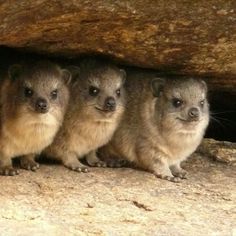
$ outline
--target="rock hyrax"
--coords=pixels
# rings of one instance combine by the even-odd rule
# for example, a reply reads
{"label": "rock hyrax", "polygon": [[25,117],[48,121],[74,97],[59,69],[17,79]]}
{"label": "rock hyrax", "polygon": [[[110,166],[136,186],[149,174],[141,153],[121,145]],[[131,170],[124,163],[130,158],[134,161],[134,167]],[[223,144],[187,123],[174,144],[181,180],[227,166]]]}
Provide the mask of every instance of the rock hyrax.
{"label": "rock hyrax", "polygon": [[96,149],[106,144],[111,138],[118,125],[124,110],[125,98],[123,87],[126,74],[124,70],[120,69],[113,65],[97,60],[88,59],[81,62],[79,66],[71,68],[73,79],[71,87],[71,98],[62,128],[61,128],[52,144],[45,150],[45,155],[59,160],[69,169],[80,172],[87,172],[88,168],[79,161],[85,156],[89,166],[103,166],[106,164],[97,158]]}
{"label": "rock hyrax", "polygon": [[19,172],[12,167],[12,158],[20,156],[21,167],[30,170],[36,170],[39,166],[34,159],[36,154],[38,154],[53,141],[55,135],[62,123],[64,114],[68,103],[69,93],[67,86],[71,76],[69,71],[61,69],[56,65],[49,62],[36,62],[33,66],[25,65],[14,65],[9,68],[8,75],[1,83],[0,110],[1,115],[0,122],[1,129],[0,134],[0,175],[15,175]]}
{"label": "rock hyrax", "polygon": [[99,154],[107,159],[109,157],[120,157],[135,163],[136,165],[153,173],[158,177],[172,181],[178,181],[186,176],[186,171],[181,168],[180,163],[193,153],[200,143],[203,137],[209,121],[209,107],[207,99],[207,85],[201,80],[190,78],[171,78],[167,79],[161,78],[154,78],[153,73],[129,73],[126,82],[127,101],[126,110],[122,120],[111,141],[104,147],[99,150]]}

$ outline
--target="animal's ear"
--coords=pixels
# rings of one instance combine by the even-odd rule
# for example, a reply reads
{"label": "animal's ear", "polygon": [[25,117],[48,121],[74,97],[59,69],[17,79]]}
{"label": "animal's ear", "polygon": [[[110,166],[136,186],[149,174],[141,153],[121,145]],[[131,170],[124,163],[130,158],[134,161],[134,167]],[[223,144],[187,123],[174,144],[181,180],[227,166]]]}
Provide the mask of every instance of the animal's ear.
{"label": "animal's ear", "polygon": [[164,86],[166,82],[164,78],[154,78],[153,80],[152,78],[151,85],[151,89],[154,97],[159,97],[163,91],[164,87]]}
{"label": "animal's ear", "polygon": [[14,80],[18,79],[21,74],[23,70],[23,69],[22,65],[18,64],[13,64],[15,65],[11,65],[8,70],[8,75],[10,79],[14,81]]}
{"label": "animal's ear", "polygon": [[71,76],[71,82],[72,84],[77,81],[78,77],[79,79],[80,72],[80,68],[76,66],[70,65],[71,66],[67,66],[66,69],[70,72]]}
{"label": "animal's ear", "polygon": [[124,69],[120,69],[120,73],[123,81],[123,85],[125,83],[127,75],[125,70]]}
{"label": "animal's ear", "polygon": [[70,65],[72,66],[67,66],[66,69],[71,73],[72,77],[72,78],[76,78],[79,77],[80,72],[80,68],[77,66],[76,66]]}
{"label": "animal's ear", "polygon": [[207,92],[208,90],[206,82],[204,80],[200,80],[200,82],[202,86],[202,87],[207,94]]}
{"label": "animal's ear", "polygon": [[66,85],[67,84],[68,85],[71,81],[71,76],[72,78],[71,73],[70,71],[66,69],[62,69],[61,71],[62,73],[62,77]]}

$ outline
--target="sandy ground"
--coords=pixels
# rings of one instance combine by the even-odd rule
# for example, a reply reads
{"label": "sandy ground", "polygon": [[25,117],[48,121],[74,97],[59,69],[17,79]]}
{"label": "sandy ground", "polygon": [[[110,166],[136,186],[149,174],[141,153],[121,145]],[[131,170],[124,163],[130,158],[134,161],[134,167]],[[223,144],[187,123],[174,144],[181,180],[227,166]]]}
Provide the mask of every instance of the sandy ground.
{"label": "sandy ground", "polygon": [[10,177],[0,176],[1,187],[0,200],[0,236],[10,236],[47,235],[51,236],[58,235],[113,235],[148,235],[152,236],[159,235],[173,235],[177,236],[188,235],[207,235],[222,236],[227,235],[236,236],[236,166],[229,166],[195,154],[184,166],[189,172],[189,178],[179,183],[174,183],[158,179],[151,174],[146,172],[127,168],[113,169],[93,168],[90,173],[75,173],[59,165],[50,165],[42,164],[40,169],[36,172],[21,170],[20,176]]}

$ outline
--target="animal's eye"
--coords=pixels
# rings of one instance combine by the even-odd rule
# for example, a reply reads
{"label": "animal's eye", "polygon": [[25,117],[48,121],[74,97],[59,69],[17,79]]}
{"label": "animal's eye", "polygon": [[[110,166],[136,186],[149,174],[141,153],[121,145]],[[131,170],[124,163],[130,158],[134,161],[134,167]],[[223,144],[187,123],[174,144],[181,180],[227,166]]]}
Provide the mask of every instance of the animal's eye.
{"label": "animal's eye", "polygon": [[183,104],[183,101],[179,99],[175,98],[173,100],[172,98],[172,103],[174,107],[178,108],[179,107]]}
{"label": "animal's eye", "polygon": [[200,101],[200,106],[202,106],[203,107],[205,103],[205,100],[201,100],[203,101]]}
{"label": "animal's eye", "polygon": [[56,99],[58,95],[58,90],[56,89],[51,92],[51,97],[52,99]]}
{"label": "animal's eye", "polygon": [[89,94],[92,96],[97,96],[99,94],[100,90],[98,88],[91,86],[89,89]]}
{"label": "animal's eye", "polygon": [[116,92],[116,93],[119,97],[121,93],[120,89],[117,89]]}
{"label": "animal's eye", "polygon": [[27,87],[25,88],[24,89],[24,93],[25,97],[32,97],[33,95],[33,90]]}

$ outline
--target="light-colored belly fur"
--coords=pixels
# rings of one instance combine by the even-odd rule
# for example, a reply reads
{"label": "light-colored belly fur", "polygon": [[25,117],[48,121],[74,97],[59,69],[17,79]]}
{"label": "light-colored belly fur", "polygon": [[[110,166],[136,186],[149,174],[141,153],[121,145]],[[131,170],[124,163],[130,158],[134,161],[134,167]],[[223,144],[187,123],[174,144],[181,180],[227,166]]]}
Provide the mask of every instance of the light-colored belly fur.
{"label": "light-colored belly fur", "polygon": [[149,157],[148,152],[152,149],[150,148],[156,147],[152,150],[156,152],[157,158],[162,152],[166,157],[167,162],[168,160],[169,166],[180,162],[184,160],[195,151],[195,150],[200,143],[202,139],[202,131],[194,134],[173,134],[172,137],[166,140],[161,137],[154,138],[152,135],[148,136],[140,134],[138,136],[133,134],[135,132],[124,127],[116,133],[115,137],[109,145],[104,148],[106,155],[112,154],[116,155],[116,153],[119,157],[127,159],[132,162],[137,162],[138,160],[137,152],[140,147],[140,145],[145,147],[147,150],[147,155],[140,158],[148,159]]}
{"label": "light-colored belly fur", "polygon": [[32,120],[32,119],[27,121],[23,119],[14,122],[7,122],[2,128],[2,133],[0,142],[2,151],[4,155],[13,157],[22,155],[31,154],[37,154],[39,153],[52,142],[55,135],[59,127],[58,123],[53,117],[44,115],[46,116],[42,119]]}
{"label": "light-colored belly fur", "polygon": [[166,146],[164,146],[160,145],[160,149],[164,151],[164,153],[167,153],[168,157],[168,161],[169,165],[175,164],[181,162],[191,155],[196,149],[200,143],[203,135],[201,131],[197,133],[193,134],[180,134],[177,136],[173,135],[171,139],[169,141]]}
{"label": "light-colored belly fur", "polygon": [[88,122],[84,122],[82,123],[81,123],[77,130],[77,132],[73,132],[71,135],[70,144],[69,144],[72,150],[80,157],[81,157],[98,148],[106,144],[111,138],[116,128],[117,124],[116,124],[112,122],[93,122],[95,123]]}

